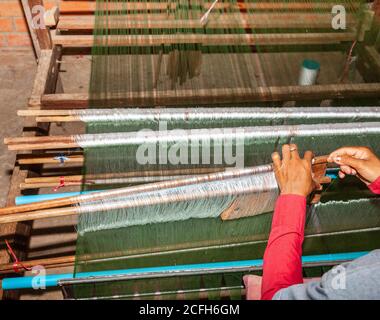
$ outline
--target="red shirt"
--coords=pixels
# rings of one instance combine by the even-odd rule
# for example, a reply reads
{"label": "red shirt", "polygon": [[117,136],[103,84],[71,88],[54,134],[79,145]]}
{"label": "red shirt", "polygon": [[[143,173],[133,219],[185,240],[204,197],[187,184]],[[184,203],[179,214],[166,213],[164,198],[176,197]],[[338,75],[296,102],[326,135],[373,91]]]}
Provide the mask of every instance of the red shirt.
{"label": "red shirt", "polygon": [[[288,195],[280,195],[277,200],[272,222],[271,230],[266,250],[264,256],[263,273],[261,293],[261,299],[266,300],[272,299],[276,292],[283,288],[286,288],[292,285],[303,283],[302,268],[302,245],[304,238],[304,233],[306,213],[306,198],[299,195],[286,194]],[[380,177],[367,187],[374,193],[380,194]]]}

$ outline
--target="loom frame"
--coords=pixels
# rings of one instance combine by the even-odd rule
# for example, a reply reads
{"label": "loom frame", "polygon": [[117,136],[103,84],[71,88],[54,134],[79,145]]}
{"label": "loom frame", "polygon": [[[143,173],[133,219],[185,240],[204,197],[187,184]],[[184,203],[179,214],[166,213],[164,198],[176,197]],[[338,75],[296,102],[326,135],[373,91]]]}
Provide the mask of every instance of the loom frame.
{"label": "loom frame", "polygon": [[[38,66],[32,92],[28,101],[27,108],[31,110],[40,109],[62,109],[85,108],[89,106],[89,95],[80,93],[64,93],[59,73],[63,55],[72,52],[87,52],[91,44],[91,36],[87,35],[89,25],[79,21],[84,17],[89,20],[94,10],[92,1],[76,1],[66,0],[61,2],[60,10],[62,19],[57,15],[56,8],[51,12],[49,22],[46,29],[38,30],[30,28],[38,62]],[[378,96],[380,91],[380,81],[368,85],[363,84],[341,85],[317,85],[309,87],[292,86],[294,87],[271,87],[264,90],[242,90],[239,97],[248,101],[273,101],[338,99],[344,96]],[[20,188],[25,179],[41,175],[42,167],[40,163],[30,164],[32,163],[23,164],[22,160],[30,157],[33,153],[18,152],[10,182],[6,205],[14,205],[16,197],[26,192]],[[0,237],[13,240],[15,251],[21,261],[27,257],[27,250],[32,228],[32,221],[28,222],[14,223],[0,225]],[[361,54],[362,58],[359,62],[358,69],[365,81],[374,81],[373,76],[369,74],[369,70],[374,71],[380,76],[380,55],[374,47],[365,47]],[[145,106],[149,104],[170,106],[176,97],[169,94],[165,99],[158,99],[148,96],[144,100],[140,97],[128,96],[114,99],[118,104],[123,105]],[[27,118],[23,128],[23,136],[35,136],[39,135],[50,136],[50,122],[37,123],[35,119]],[[75,260],[75,256],[63,256],[61,257],[29,261],[30,265],[43,263],[48,267],[71,265]],[[0,266],[0,274],[11,274],[12,264],[5,249],[0,249],[0,260],[8,262]],[[31,27],[31,8],[35,5],[43,5],[43,0],[21,0],[28,22]],[[202,98],[207,98],[211,103],[220,102],[226,102],[226,97],[220,97],[217,92],[205,92]],[[0,299],[18,299],[21,293],[17,291],[7,292],[0,291]],[[84,34],[72,36],[59,33],[60,29],[71,28]],[[194,102],[194,97],[183,91],[183,103]],[[375,15],[380,18],[380,0],[375,0]],[[316,41],[305,38],[295,40],[306,43]],[[72,15],[71,22],[65,19],[65,15]],[[34,189],[32,193],[28,190],[27,194],[38,193],[39,189]]]}

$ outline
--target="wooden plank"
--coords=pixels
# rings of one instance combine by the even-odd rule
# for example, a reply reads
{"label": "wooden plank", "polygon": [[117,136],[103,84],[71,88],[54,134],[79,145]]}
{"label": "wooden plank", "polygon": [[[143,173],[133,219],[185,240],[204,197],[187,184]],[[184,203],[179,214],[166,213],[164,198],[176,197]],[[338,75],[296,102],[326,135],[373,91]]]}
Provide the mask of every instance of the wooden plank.
{"label": "wooden plank", "polygon": [[[318,13],[268,13],[262,14],[232,13],[221,14],[210,14],[207,26],[210,29],[225,29],[232,28],[253,29],[284,28],[288,29],[293,28],[299,28],[303,29],[307,28],[326,29],[331,28],[331,15]],[[146,14],[132,14],[128,15],[118,15],[109,20],[106,25],[108,29],[160,29],[187,28],[204,28],[199,18],[194,17],[193,19],[183,20],[177,20],[174,15],[158,14],[151,14],[148,18]],[[72,30],[79,31],[88,31],[94,29],[96,16],[91,15],[69,15],[62,16],[58,24],[57,28],[62,31]],[[356,22],[353,15],[347,15],[347,25],[354,27]]]}
{"label": "wooden plank", "polygon": [[[250,88],[212,89],[205,89],[197,90],[196,95],[193,90],[174,90],[162,91],[136,92],[107,96],[107,105],[113,104],[116,107],[150,107],[160,105],[170,106],[203,104],[236,103],[266,101],[312,100],[317,100],[343,98],[380,97],[380,83],[369,83],[367,84],[346,84],[303,86],[262,87]],[[52,94],[43,96],[41,102],[41,109],[74,109],[87,108],[89,105],[89,95],[85,93],[80,93],[76,94]],[[91,100],[98,105],[105,102],[103,99]]]}
{"label": "wooden plank", "polygon": [[95,45],[100,46],[103,44],[109,46],[155,46],[179,44],[192,44],[196,43],[208,46],[233,45],[295,45],[332,44],[349,41],[354,41],[356,36],[355,32],[349,32],[337,33],[308,33],[304,34],[298,33],[282,33],[264,34],[195,34],[155,35],[127,35],[122,37],[115,35],[94,38],[92,35],[61,35],[53,34],[53,43],[65,47],[92,47],[95,39]]}

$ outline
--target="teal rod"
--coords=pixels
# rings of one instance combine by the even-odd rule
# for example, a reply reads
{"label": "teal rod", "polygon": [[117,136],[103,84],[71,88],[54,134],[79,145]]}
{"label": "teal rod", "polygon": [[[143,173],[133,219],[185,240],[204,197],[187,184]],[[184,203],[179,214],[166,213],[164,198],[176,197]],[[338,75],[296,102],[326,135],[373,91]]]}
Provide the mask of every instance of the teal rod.
{"label": "teal rod", "polygon": [[[53,274],[42,276],[33,276],[6,278],[2,280],[2,290],[27,289],[33,289],[35,283],[44,284],[46,288],[51,287],[58,287],[59,281],[72,279],[96,277],[129,276],[135,278],[140,275],[142,276],[148,273],[157,275],[165,273],[169,276],[173,274],[180,275],[177,273],[186,272],[197,272],[201,271],[205,273],[210,272],[216,272],[219,270],[222,272],[230,272],[236,269],[240,270],[244,269],[248,270],[254,268],[262,267],[263,263],[263,259],[249,260],[222,262],[207,263],[201,264],[192,264],[171,266],[139,268],[116,270],[106,270],[102,271],[78,273],[74,275],[73,273],[57,274]],[[369,252],[361,252],[341,253],[317,255],[303,256],[302,261],[303,265],[312,264],[337,264],[359,258]]]}

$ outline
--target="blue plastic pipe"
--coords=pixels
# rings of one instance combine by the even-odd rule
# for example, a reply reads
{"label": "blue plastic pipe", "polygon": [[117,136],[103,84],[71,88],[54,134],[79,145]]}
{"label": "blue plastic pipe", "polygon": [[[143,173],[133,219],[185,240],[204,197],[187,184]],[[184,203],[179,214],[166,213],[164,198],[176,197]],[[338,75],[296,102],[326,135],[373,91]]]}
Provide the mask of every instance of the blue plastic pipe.
{"label": "blue plastic pipe", "polygon": [[[258,259],[256,260],[247,260],[226,262],[222,262],[199,264],[192,264],[173,266],[153,267],[116,270],[107,270],[103,271],[79,273],[75,274],[75,278],[101,277],[105,276],[126,275],[133,275],[145,273],[153,273],[172,272],[179,271],[209,269],[209,270],[225,268],[250,267],[262,267],[263,263],[263,259]],[[302,263],[320,263],[348,261],[358,258],[368,253],[369,252],[361,252],[343,253],[306,256],[302,257]],[[2,290],[23,289],[33,289],[33,282],[36,276],[26,276],[28,277],[4,278],[2,282]],[[59,281],[65,279],[74,279],[74,273],[66,273],[64,274],[56,274],[46,275],[45,279],[44,279],[46,287],[57,287]]]}
{"label": "blue plastic pipe", "polygon": [[34,203],[44,201],[57,199],[74,196],[77,196],[90,193],[103,191],[105,190],[96,190],[94,191],[88,191],[72,192],[62,193],[44,194],[34,195],[20,196],[16,197],[15,201],[16,205],[20,205]]}

